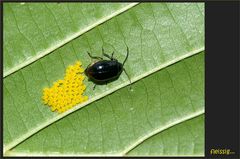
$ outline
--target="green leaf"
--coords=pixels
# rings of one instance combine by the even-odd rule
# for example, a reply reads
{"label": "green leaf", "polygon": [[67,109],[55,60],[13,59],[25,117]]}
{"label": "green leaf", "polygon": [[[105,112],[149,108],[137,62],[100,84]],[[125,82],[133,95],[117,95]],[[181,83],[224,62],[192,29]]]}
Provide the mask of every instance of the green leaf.
{"label": "green leaf", "polygon": [[185,155],[194,156],[204,156],[204,115],[201,115],[197,117],[190,120],[188,120],[168,129],[149,138],[145,141],[126,154],[129,156],[187,156]]}
{"label": "green leaf", "polygon": [[[130,155],[135,155],[136,152],[144,154],[144,151],[140,151],[142,143],[144,147],[149,144],[148,138],[152,138],[153,135],[158,134],[157,136],[163,136],[168,141],[161,142],[164,151],[160,148],[154,151],[160,155],[203,155],[204,146],[203,141],[203,119],[195,121],[194,117],[202,114],[204,110],[204,54],[201,53],[164,69],[156,73],[133,84],[133,91],[130,91],[128,87],[121,89],[106,97],[87,106],[44,129],[16,147],[9,153],[12,155],[16,154],[21,155],[66,155],[70,156],[79,155],[126,155],[131,149]],[[188,127],[188,133],[182,135],[186,130],[186,124]],[[159,137],[154,137],[154,141],[159,141]],[[185,144],[189,144],[187,152]],[[176,139],[180,134],[183,138]],[[140,144],[140,148],[133,149]],[[174,129],[167,132],[170,127]],[[189,128],[189,123],[194,126]],[[178,126],[179,123],[184,126]]]}
{"label": "green leaf", "polygon": [[[54,42],[66,39],[66,37],[73,33],[67,29],[74,29],[74,25],[70,28],[65,25],[61,27],[65,36],[60,36],[53,40],[41,40],[42,43],[48,43],[45,45],[31,44],[32,39],[28,41],[21,39],[28,36],[33,37],[28,35],[36,33],[35,29],[30,29],[28,33],[12,32],[4,30],[4,45],[4,74],[8,75],[4,79],[4,152],[9,150],[14,152],[15,146],[22,142],[19,147],[23,144],[36,140],[37,136],[48,129],[41,130],[50,124],[48,128],[57,130],[52,122],[62,119],[58,122],[67,122],[72,115],[76,116],[79,112],[83,112],[82,124],[86,124],[86,110],[92,110],[92,121],[86,125],[90,126],[94,132],[93,136],[87,132],[87,135],[93,137],[89,142],[94,141],[86,151],[80,149],[73,152],[79,154],[89,154],[93,153],[110,154],[122,154],[126,147],[139,140],[143,134],[149,134],[155,129],[150,129],[149,125],[143,125],[145,119],[141,118],[141,113],[148,100],[143,98],[145,89],[149,88],[149,94],[156,92],[156,84],[150,76],[145,79],[142,79],[151,74],[155,75],[164,72],[159,70],[177,62],[204,50],[204,5],[200,3],[146,3],[140,4],[133,8],[129,9],[133,4],[125,5],[117,3],[113,5],[108,3],[109,6],[118,8],[116,11],[119,15],[119,10],[124,11],[124,8],[128,7],[127,11],[120,15],[111,17],[110,20],[101,25],[96,25],[93,29],[86,33],[75,39],[70,39],[65,45],[61,47]],[[90,51],[92,54],[101,56],[101,48],[103,47],[108,54],[115,50],[115,57],[121,61],[125,58],[127,45],[129,47],[130,55],[126,63],[125,67],[133,82],[135,82],[133,92],[129,92],[127,88],[121,89],[129,84],[128,77],[124,74],[116,81],[104,86],[97,86],[95,91],[92,90],[93,84],[86,81],[87,87],[86,95],[90,97],[86,103],[81,104],[66,112],[59,115],[57,113],[51,112],[49,108],[43,105],[41,98],[43,88],[50,85],[55,81],[63,77],[66,67],[78,60],[82,61],[84,68],[91,62],[85,51]],[[159,96],[167,101],[163,105],[172,109],[172,105],[178,103],[181,110],[187,104],[191,105],[191,110],[187,107],[179,114],[175,112],[169,115],[168,111],[166,116],[173,118],[171,119],[157,118],[158,113],[150,112],[155,116],[157,124],[168,123],[181,122],[181,119],[187,119],[203,113],[203,54],[192,59],[199,62],[193,67],[187,67],[179,66],[171,71],[166,71],[161,84],[157,87],[164,92],[158,93],[152,100],[157,100]],[[140,115],[134,122],[136,129],[136,135],[130,137],[129,143],[125,142],[128,138],[121,139],[120,145],[112,146],[114,142],[109,142],[106,137],[103,139],[103,129],[99,128],[102,122],[98,122],[101,114],[108,114],[109,118],[106,122],[112,120],[114,115],[110,108],[119,107],[119,98],[124,99],[124,97],[129,100],[122,106],[131,113],[131,101],[142,108],[134,113]],[[9,14],[4,14],[4,19],[5,25],[14,21],[13,13],[18,11],[13,10],[14,5],[20,13],[25,10],[17,4],[9,3],[4,5],[4,12],[12,12]],[[53,153],[57,151],[64,155],[65,147],[58,150],[40,150],[34,149],[35,143],[23,148],[32,149],[33,153]],[[80,18],[89,22],[81,25],[77,23],[78,28],[73,31],[79,32],[79,28],[84,30],[83,25],[89,27],[97,18],[90,13],[89,17]],[[36,20],[22,16],[26,14],[16,14],[15,19],[22,19],[22,21],[10,25],[19,29],[18,24],[27,21],[32,23]],[[46,34],[54,34],[54,32],[59,32],[54,22],[46,28]],[[32,3],[27,6],[35,11],[34,17],[41,17],[42,12],[34,10],[40,5]],[[61,22],[68,13],[63,10],[56,21],[58,25],[67,23]],[[58,4],[47,4],[50,12],[58,11]],[[82,17],[78,7],[71,9],[75,17]],[[104,4],[93,4],[88,6],[89,10],[96,8],[104,8]],[[43,53],[39,50],[45,50],[44,55],[51,52],[51,47],[55,47],[55,51],[48,55],[40,59],[39,58]],[[38,57],[24,65],[35,62],[22,68],[21,64],[26,60],[32,59],[32,57]],[[103,9],[101,18],[107,20],[108,12]],[[48,16],[44,20],[40,18],[38,20],[44,24],[46,20],[50,22],[52,17]],[[103,99],[104,110],[98,110],[98,101],[100,105]],[[31,45],[38,48],[38,52],[30,49]],[[70,4],[64,2],[60,8],[64,8]],[[9,69],[17,68],[14,73],[10,74]],[[106,97],[109,94],[116,91],[117,97],[113,95]],[[98,146],[102,142],[106,142],[105,147]],[[115,129],[113,123],[107,130]],[[52,144],[58,143],[54,136]],[[185,70],[185,74],[178,73],[177,68],[182,72]],[[9,41],[15,37],[22,37],[16,40]],[[75,111],[87,105],[90,105],[76,112]],[[121,117],[117,120],[123,121],[126,119]],[[119,130],[125,132],[126,126]],[[175,77],[178,79],[171,78],[175,74],[179,75]],[[79,136],[82,141],[86,136]],[[152,106],[157,110],[157,105],[153,104]],[[108,99],[115,104],[109,104]],[[165,94],[164,91],[170,91],[170,93]],[[65,153],[72,153],[70,149]],[[107,136],[115,137],[108,133]],[[102,111],[105,113],[98,113],[98,111]],[[143,81],[150,79],[150,82]],[[128,91],[132,96],[127,95]],[[17,58],[12,58],[15,54]],[[174,83],[174,79],[179,82]],[[73,112],[70,116],[65,116]],[[69,123],[64,125],[69,127]],[[143,128],[148,130],[143,132]],[[62,142],[67,140],[60,139]],[[183,95],[187,96],[182,99]],[[61,146],[65,146],[63,142]],[[74,121],[80,123],[80,121]]]}
{"label": "green leaf", "polygon": [[100,3],[92,5],[91,3],[16,3],[6,3],[4,6],[4,53],[4,77],[37,60],[63,45],[100,24],[136,5],[138,3]]}

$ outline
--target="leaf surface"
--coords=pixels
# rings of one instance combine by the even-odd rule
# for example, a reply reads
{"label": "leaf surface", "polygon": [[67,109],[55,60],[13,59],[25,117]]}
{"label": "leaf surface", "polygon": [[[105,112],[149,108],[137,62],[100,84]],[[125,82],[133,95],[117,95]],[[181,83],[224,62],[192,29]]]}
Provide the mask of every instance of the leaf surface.
{"label": "leaf surface", "polygon": [[136,5],[138,3],[98,3],[93,5],[90,3],[6,3],[4,6],[4,53],[4,77],[14,72],[46,55],[77,37],[104,22]]}
{"label": "leaf surface", "polygon": [[[130,150],[134,150],[128,155],[134,155],[137,153],[144,154],[144,151],[140,151],[153,140],[160,144],[164,147],[164,151],[160,148],[154,152],[163,155],[195,155],[203,155],[204,146],[203,141],[203,119],[195,121],[194,117],[204,114],[204,55],[205,54],[201,53],[168,67],[133,84],[133,91],[130,91],[128,87],[124,88],[69,115],[63,119],[51,125],[33,136],[13,149],[11,153],[30,155],[81,155],[126,155]],[[166,136],[164,143],[159,143],[159,137],[153,137],[153,139],[145,140],[158,133],[161,136]],[[176,141],[178,136],[186,132],[186,128],[176,125],[180,123],[188,127],[188,135],[186,134]],[[171,127],[175,130],[168,130],[161,135],[161,132]],[[190,123],[194,127],[189,127],[189,123],[186,120],[194,120]],[[181,146],[185,144],[189,144],[187,152],[186,147]],[[193,130],[193,134],[189,134]],[[141,145],[135,149],[140,143]],[[197,122],[196,126],[193,124]]]}
{"label": "leaf surface", "polygon": [[186,155],[193,156],[204,156],[204,115],[200,115],[195,118],[188,120],[168,129],[149,138],[126,154],[129,156],[188,156]]}
{"label": "leaf surface", "polygon": [[[130,55],[126,63],[125,67],[133,82],[140,80],[149,75],[167,66],[175,63],[185,58],[198,53],[204,50],[204,5],[200,3],[144,3],[132,8],[120,15],[115,17],[101,25],[94,27],[94,29],[71,41],[62,47],[57,49],[48,55],[4,78],[4,151],[9,150],[25,140],[29,137],[45,127],[58,120],[67,121],[64,117],[84,106],[95,101],[129,84],[127,76],[123,73],[118,80],[105,86],[97,86],[95,91],[92,91],[93,84],[86,81],[87,85],[87,90],[86,94],[91,99],[87,102],[79,105],[65,113],[59,115],[50,111],[48,107],[44,106],[41,100],[43,87],[49,86],[55,81],[63,77],[66,67],[78,60],[82,61],[84,68],[91,62],[85,51],[89,51],[95,55],[101,56],[101,48],[103,47],[108,54],[115,50],[115,57],[122,62],[126,55],[126,47],[128,46],[130,51]],[[203,80],[201,75],[196,81],[189,79],[187,88],[191,88],[192,83]],[[196,92],[200,95],[195,97],[198,102],[203,102],[201,89]],[[136,94],[136,99],[141,100],[140,96],[142,96],[141,91],[135,90],[132,92]],[[90,148],[89,153],[95,152],[99,152],[103,153],[108,152],[107,148],[102,151]],[[118,148],[113,149],[113,153],[119,153],[122,148],[120,145]],[[135,88],[141,90],[145,90],[148,86],[143,85]],[[166,96],[167,100],[171,99],[175,96],[170,95]],[[135,121],[136,127],[142,121]],[[203,105],[195,105],[191,104],[195,107],[203,107]],[[201,62],[198,68],[204,68]],[[4,55],[9,53],[4,50]],[[113,104],[108,103],[108,108]],[[93,109],[90,104],[88,109]],[[35,16],[41,13],[37,11]],[[125,96],[122,92],[120,96]],[[94,122],[91,122],[92,126],[94,126]],[[131,108],[127,104],[126,107]],[[149,132],[153,130],[149,128]],[[132,141],[137,139],[132,138]],[[108,146],[113,144],[111,142]]]}

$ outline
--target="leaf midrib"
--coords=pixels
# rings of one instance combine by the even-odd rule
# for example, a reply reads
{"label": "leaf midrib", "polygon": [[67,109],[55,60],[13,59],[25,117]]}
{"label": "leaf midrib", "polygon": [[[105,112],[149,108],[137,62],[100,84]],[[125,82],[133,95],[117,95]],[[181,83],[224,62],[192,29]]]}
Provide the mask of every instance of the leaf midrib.
{"label": "leaf midrib", "polygon": [[139,4],[140,3],[132,3],[114,12],[92,24],[85,28],[80,30],[74,34],[73,34],[70,36],[66,37],[66,38],[59,41],[52,46],[45,50],[41,52],[37,53],[37,55],[36,55],[31,58],[27,60],[26,60],[20,64],[19,64],[16,66],[15,66],[3,73],[3,78],[7,77],[8,76],[26,66],[49,54],[55,50],[59,48],[73,40],[85,33],[99,25],[113,18],[122,13],[135,6]]}
{"label": "leaf midrib", "polygon": [[[3,151],[4,155],[6,152],[22,142],[29,137],[33,135],[42,129],[55,122],[59,120],[81,108],[85,106],[114,92],[130,84],[128,80],[120,85],[117,86],[109,90],[90,99],[84,103],[80,104],[69,110],[51,119],[46,122],[43,123],[37,127],[36,127],[27,133],[16,139],[12,142],[6,145],[4,145]],[[204,47],[201,48],[197,49],[196,49],[181,56],[179,56],[179,57],[164,63],[145,73],[135,77],[131,79],[133,83],[139,80],[156,72],[166,67],[182,60],[189,57],[204,51]]]}

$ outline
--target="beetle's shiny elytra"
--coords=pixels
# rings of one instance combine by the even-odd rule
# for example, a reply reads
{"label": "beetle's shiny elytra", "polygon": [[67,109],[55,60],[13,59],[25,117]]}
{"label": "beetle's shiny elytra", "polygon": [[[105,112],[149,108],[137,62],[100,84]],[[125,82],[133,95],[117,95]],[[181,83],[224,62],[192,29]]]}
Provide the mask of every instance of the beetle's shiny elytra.
{"label": "beetle's shiny elytra", "polygon": [[[85,73],[89,79],[90,80],[96,84],[107,84],[108,83],[117,80],[123,71],[125,72],[129,79],[129,80],[131,84],[131,81],[127,73],[123,67],[127,59],[129,54],[129,50],[127,46],[127,54],[125,59],[123,62],[123,63],[118,62],[118,60],[113,57],[114,53],[114,51],[110,57],[108,54],[105,54],[103,48],[102,49],[102,55],[108,58],[110,60],[104,60],[102,59],[104,58],[100,57],[93,56],[88,52],[89,57],[93,59],[97,59],[97,61],[95,63],[91,64],[90,63],[86,69],[85,68]],[[95,88],[96,85],[93,87]]]}

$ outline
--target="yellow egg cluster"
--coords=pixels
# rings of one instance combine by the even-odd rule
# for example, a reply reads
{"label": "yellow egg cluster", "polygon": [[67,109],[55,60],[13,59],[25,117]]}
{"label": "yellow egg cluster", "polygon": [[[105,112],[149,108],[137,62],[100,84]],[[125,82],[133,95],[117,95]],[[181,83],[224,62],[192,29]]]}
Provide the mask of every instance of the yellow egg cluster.
{"label": "yellow egg cluster", "polygon": [[43,91],[43,97],[42,97],[44,104],[46,104],[50,106],[52,111],[56,111],[60,113],[64,112],[69,109],[70,109],[79,103],[81,103],[89,99],[88,98],[88,97],[82,95],[86,87],[83,83],[83,81],[85,77],[83,74],[84,70],[85,69],[81,68],[81,64],[78,60],[75,65],[71,65],[66,69],[66,73],[64,79],[65,80],[59,80],[56,82],[54,82],[53,86],[50,88],[44,88]]}

